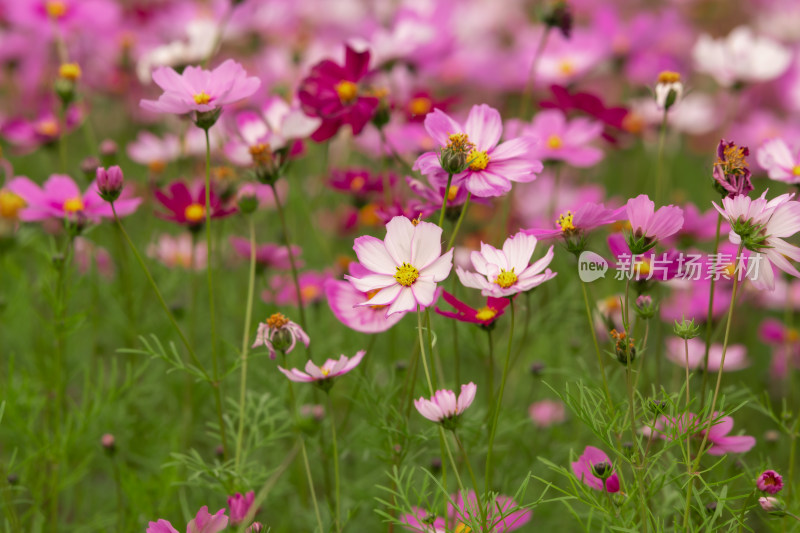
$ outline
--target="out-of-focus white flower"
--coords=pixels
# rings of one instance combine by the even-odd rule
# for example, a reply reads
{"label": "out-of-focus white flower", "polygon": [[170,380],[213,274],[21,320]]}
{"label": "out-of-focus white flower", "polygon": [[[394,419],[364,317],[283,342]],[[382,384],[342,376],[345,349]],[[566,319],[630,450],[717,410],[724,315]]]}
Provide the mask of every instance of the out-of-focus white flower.
{"label": "out-of-focus white flower", "polygon": [[218,26],[215,21],[208,19],[198,19],[189,22],[186,26],[186,39],[176,41],[154,48],[143,55],[139,60],[136,67],[137,76],[141,82],[145,84],[151,82],[151,74],[154,69],[161,66],[173,66],[193,64],[203,60],[211,54],[217,36]]}

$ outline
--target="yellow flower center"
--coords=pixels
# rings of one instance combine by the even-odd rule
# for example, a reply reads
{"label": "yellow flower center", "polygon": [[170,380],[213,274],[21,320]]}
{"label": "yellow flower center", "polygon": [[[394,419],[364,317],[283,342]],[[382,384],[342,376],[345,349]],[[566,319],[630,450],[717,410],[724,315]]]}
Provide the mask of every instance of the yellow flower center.
{"label": "yellow flower center", "polygon": [[464,153],[468,152],[474,148],[474,144],[470,142],[467,134],[463,133],[459,133],[455,134],[449,134],[447,148],[456,153]]}
{"label": "yellow flower center", "polygon": [[80,78],[82,73],[80,66],[76,63],[65,63],[59,66],[59,77],[73,82]]}
{"label": "yellow flower center", "polygon": [[214,180],[219,181],[233,181],[236,177],[236,173],[233,168],[229,166],[222,165],[220,166],[216,166],[211,169],[212,176]]}
{"label": "yellow flower center", "polygon": [[620,301],[617,296],[610,296],[605,299],[602,303],[605,309],[606,313],[611,313],[621,309]]}
{"label": "yellow flower center", "polygon": [[447,192],[447,197],[448,201],[454,201],[458,193],[459,189],[459,187],[455,185],[451,186],[450,186]]}
{"label": "yellow flower center", "polygon": [[84,205],[83,201],[81,197],[75,197],[69,199],[64,202],[63,207],[64,211],[68,213],[73,213],[81,211],[84,209]]}
{"label": "yellow flower center", "polygon": [[321,368],[320,370],[323,375],[324,376],[328,376],[330,372],[330,369],[325,368]]}
{"label": "yellow flower center", "polygon": [[560,73],[566,76],[572,75],[575,71],[575,66],[572,60],[565,58],[560,61],[558,65],[558,69]]}
{"label": "yellow flower center", "polygon": [[800,176],[800,165],[795,165],[792,170],[792,174],[795,176]]}
{"label": "yellow flower center", "polygon": [[502,269],[495,279],[495,283],[503,288],[508,288],[512,286],[518,279],[514,271],[514,267],[509,271]]}
{"label": "yellow flower center", "polygon": [[252,158],[254,163],[258,165],[265,165],[269,164],[272,160],[272,151],[270,145],[265,143],[259,143],[249,147],[249,152]]}
{"label": "yellow flower center", "polygon": [[148,168],[151,173],[157,174],[163,172],[166,167],[166,162],[159,160],[155,160],[148,163]]}
{"label": "yellow flower center", "polygon": [[467,157],[467,161],[469,162],[469,168],[474,171],[484,170],[487,166],[490,160],[490,159],[485,151],[479,151],[472,149],[469,153]]}
{"label": "yellow flower center", "polygon": [[681,77],[679,73],[672,71],[662,71],[658,76],[658,83],[663,83],[667,84],[672,83],[676,83],[680,81]]}
{"label": "yellow flower center", "polygon": [[35,128],[38,133],[45,136],[53,137],[57,135],[59,131],[58,123],[54,120],[50,119],[40,121]]}
{"label": "yellow flower center", "polygon": [[471,533],[472,529],[468,526],[462,523],[460,523],[453,529],[454,533]]}
{"label": "yellow flower center", "polygon": [[745,158],[746,157],[744,153],[745,148],[733,145],[731,146],[726,146],[723,150],[723,158],[717,158],[716,165],[722,166],[725,174],[730,174],[744,171],[748,164]]}
{"label": "yellow flower center", "polygon": [[210,103],[211,97],[205,91],[201,91],[200,93],[194,95],[193,97],[196,104],[201,105],[206,105]]}
{"label": "yellow flower center", "polygon": [[312,300],[317,297],[321,293],[318,287],[314,285],[307,285],[301,289],[301,294],[304,301]]}
{"label": "yellow flower center", "polygon": [[408,108],[411,115],[424,115],[430,112],[432,106],[432,102],[429,98],[425,97],[414,97],[409,103]]}
{"label": "yellow flower center", "polygon": [[393,276],[399,284],[405,287],[409,287],[419,278],[419,271],[413,266],[405,262],[400,266],[396,267],[396,274]]}
{"label": "yellow flower center", "polygon": [[57,19],[62,17],[66,14],[67,6],[65,2],[61,0],[48,0],[45,4],[45,9],[48,15],[52,18]]}
{"label": "yellow flower center", "polygon": [[8,190],[0,190],[0,217],[13,220],[17,219],[18,212],[27,205],[24,199],[18,195]]}
{"label": "yellow flower center", "polygon": [[289,319],[280,313],[275,313],[266,319],[266,323],[270,329],[279,329],[283,327],[289,323]]}
{"label": "yellow flower center", "polygon": [[549,149],[556,150],[562,147],[563,142],[559,135],[553,134],[548,137],[547,146]]}
{"label": "yellow flower center", "polygon": [[355,101],[358,95],[358,86],[350,81],[344,80],[335,85],[335,89],[342,104],[349,104]]}
{"label": "yellow flower center", "polygon": [[193,203],[185,208],[184,214],[186,219],[190,222],[195,223],[199,222],[203,220],[205,216],[205,207],[198,203]]}
{"label": "yellow flower center", "polygon": [[649,260],[643,259],[636,262],[634,267],[635,271],[639,277],[645,277],[649,275],[651,271],[651,266]]}
{"label": "yellow flower center", "polygon": [[362,176],[356,176],[351,180],[350,187],[351,191],[356,192],[361,191],[366,183],[366,179]]}
{"label": "yellow flower center", "polygon": [[576,229],[573,223],[573,215],[570,210],[565,213],[560,215],[556,222],[561,228],[563,233],[568,233],[576,230]]}
{"label": "yellow flower center", "polygon": [[476,319],[483,321],[487,321],[493,319],[497,314],[497,310],[494,309],[488,306],[486,306],[480,309],[479,309],[475,316]]}
{"label": "yellow flower center", "polygon": [[736,267],[735,263],[730,263],[723,269],[725,273],[728,277],[733,277],[735,273]]}
{"label": "yellow flower center", "polygon": [[797,342],[800,338],[800,333],[795,329],[791,328],[787,328],[786,332],[785,333],[786,341],[789,342],[793,342],[791,343]]}

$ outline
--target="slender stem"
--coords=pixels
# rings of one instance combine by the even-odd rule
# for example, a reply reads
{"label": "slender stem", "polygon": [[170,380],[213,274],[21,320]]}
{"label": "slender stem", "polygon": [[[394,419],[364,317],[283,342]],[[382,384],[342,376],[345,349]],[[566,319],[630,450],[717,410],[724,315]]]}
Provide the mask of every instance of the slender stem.
{"label": "slender stem", "polygon": [[245,414],[246,392],[247,368],[249,344],[250,323],[252,318],[253,298],[255,279],[256,262],[255,227],[253,219],[251,215],[248,219],[249,226],[250,246],[250,259],[248,285],[247,300],[244,324],[241,357],[241,372],[240,387],[239,410],[239,425],[236,444],[235,461],[235,469],[237,472],[240,464],[243,440]]}
{"label": "slender stem", "polygon": [[494,344],[491,329],[487,329],[488,345],[488,353],[487,362],[488,366],[487,379],[488,390],[487,401],[487,418],[492,415],[492,401],[494,397],[494,383],[495,379],[494,375],[495,371],[494,354]]}
{"label": "slender stem", "polygon": [[686,409],[688,410],[690,402],[690,390],[689,353],[688,340],[686,337],[684,340],[686,369],[685,370],[685,383]]}
{"label": "slender stem", "polygon": [[656,181],[655,200],[656,205],[660,205],[663,188],[662,182],[664,173],[663,170],[663,157],[667,128],[667,110],[665,109],[662,116],[662,120],[659,132],[659,136],[657,158]]}
{"label": "slender stem", "polygon": [[430,395],[433,396],[435,392],[433,384],[427,363],[425,352],[423,336],[422,332],[423,328],[422,319],[422,309],[418,306],[417,316],[418,320],[418,328],[420,351],[420,358],[423,364],[425,375],[429,389]]}
{"label": "slender stem", "polygon": [[[238,529],[238,533],[245,533],[245,529],[251,524],[262,503],[266,500],[267,496],[278,480],[288,468],[293,461],[300,446],[296,443],[289,453],[285,456],[282,462],[278,468],[267,480],[257,494],[248,512]],[[317,523],[321,524],[321,520]]]}
{"label": "slender stem", "polygon": [[326,395],[328,411],[328,416],[330,420],[334,461],[335,491],[335,515],[336,531],[341,532],[341,521],[340,508],[341,504],[340,483],[340,472],[338,446],[336,433],[334,411],[329,392],[327,392]]}
{"label": "slender stem", "polygon": [[[691,438],[686,438],[686,449],[688,482],[685,506],[683,525],[684,530],[689,533],[689,524],[691,509],[691,497],[693,489],[694,479],[692,472],[691,445]],[[686,413],[689,412],[690,397],[689,386],[690,382],[689,377],[689,366],[688,343],[688,339],[684,339],[685,351],[686,373],[685,377],[686,381],[685,385],[686,389]]]}
{"label": "slender stem", "polygon": [[383,147],[388,149],[393,158],[403,167],[409,174],[414,172],[412,166],[403,159],[398,153],[386,137],[385,132],[383,128],[379,128],[379,133],[381,138],[381,142]]}
{"label": "slender stem", "polygon": [[753,489],[748,496],[740,512],[738,520],[739,524],[738,528],[738,532],[741,533],[745,525],[745,518],[746,512],[753,497],[757,493],[757,489]]}
{"label": "slender stem", "polygon": [[448,173],[447,184],[443,196],[442,206],[440,212],[439,220],[438,224],[440,228],[443,228],[444,221],[447,204],[450,189],[452,181],[453,175],[452,173]]}
{"label": "slender stem", "polygon": [[523,92],[518,115],[520,119],[525,120],[528,109],[531,93],[535,84],[536,75],[538,64],[544,50],[549,35],[551,30],[551,26],[547,25],[542,35],[535,51],[524,90]]}
{"label": "slender stem", "polygon": [[196,354],[188,340],[182,331],[170,309],[164,299],[149,270],[143,260],[136,247],[129,236],[117,214],[113,203],[110,203],[115,220],[123,235],[150,284],[159,302],[190,356],[193,363],[204,376],[206,380],[211,381],[211,378],[199,360]]}
{"label": "slender stem", "polygon": [[215,313],[212,254],[211,215],[211,206],[210,195],[211,191],[210,174],[211,165],[210,160],[211,147],[210,147],[209,128],[204,128],[206,147],[205,190],[205,224],[207,251],[207,261],[206,265],[209,297],[209,312],[210,316],[213,383],[215,391],[215,401],[220,431],[220,436],[224,458],[228,457],[225,422],[224,422],[220,388],[219,373],[218,351],[217,347],[218,341]]}
{"label": "slender stem", "polygon": [[462,223],[465,217],[470,202],[471,196],[471,192],[469,192],[466,201],[462,207],[461,212],[455,226],[452,234],[448,242],[447,250],[449,250],[453,247],[458,233]]}
{"label": "slender stem", "polygon": [[468,456],[464,447],[455,430],[453,430],[452,433],[466,464],[474,489],[479,510],[481,517],[481,522],[485,524],[487,515],[487,509],[482,505],[479,486]]}
{"label": "slender stem", "polygon": [[324,530],[317,500],[315,492],[313,480],[309,463],[305,444],[302,435],[299,439],[301,446],[301,450],[303,459],[308,482],[313,504],[316,519],[319,530],[320,533],[324,533]]}
{"label": "slender stem", "polygon": [[[698,469],[711,428],[713,424],[715,410],[721,384],[722,375],[727,351],[734,306],[736,299],[739,283],[740,274],[734,277],[734,281],[731,302],[729,307],[721,357],[714,393],[712,398],[712,402],[708,417],[708,423],[695,463],[694,471]],[[742,253],[744,243],[742,241],[738,248],[736,259],[737,263]],[[738,268],[734,271],[738,272]]]}
{"label": "slender stem", "polygon": [[493,445],[497,427],[498,420],[503,398],[509,368],[514,330],[515,320],[515,303],[513,299],[510,299],[511,321],[508,339],[508,344],[506,358],[504,366],[498,398],[493,413],[492,425],[490,430],[485,472],[485,495],[488,495],[492,477],[492,459]]}
{"label": "slender stem", "polygon": [[443,368],[438,353],[433,350],[432,329],[429,308],[425,308],[427,334],[428,342],[428,347],[431,359],[431,363],[432,377],[434,388],[439,389],[440,383],[444,381],[443,372]]}
{"label": "slender stem", "polygon": [[585,281],[581,281],[581,282],[589,329],[590,330],[600,370],[605,394],[609,408],[609,416],[614,410],[614,405],[611,397],[606,375],[604,358],[603,357],[600,349],[594,324]]}
{"label": "slender stem", "polygon": [[280,200],[274,183],[270,183],[281,223],[285,243],[288,253],[292,278],[295,288],[299,311],[301,324],[304,330],[308,332],[304,304],[302,297],[302,293],[299,281],[298,271],[296,265],[293,253],[283,206]]}
{"label": "slender stem", "polygon": [[[713,308],[716,280],[716,276],[712,276],[710,283],[710,290],[706,326],[706,335],[703,362],[703,373],[700,399],[701,403],[700,408],[702,410],[705,404],[706,389],[708,380],[708,368],[709,354],[713,330],[712,326],[713,316]],[[714,245],[714,256],[718,253],[720,241],[720,236],[722,220],[722,215],[718,214]]]}

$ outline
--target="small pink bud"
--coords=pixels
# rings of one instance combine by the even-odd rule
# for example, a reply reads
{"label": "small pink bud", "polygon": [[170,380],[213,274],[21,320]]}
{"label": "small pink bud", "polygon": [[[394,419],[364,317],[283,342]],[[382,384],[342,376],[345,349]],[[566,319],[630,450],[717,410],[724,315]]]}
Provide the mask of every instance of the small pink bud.
{"label": "small pink bud", "polygon": [[124,178],[121,168],[115,165],[106,169],[101,167],[96,169],[96,181],[99,194],[106,202],[114,202],[120,195],[122,191]]}
{"label": "small pink bud", "polygon": [[104,434],[101,438],[101,445],[105,448],[107,452],[111,453],[111,452],[115,451],[115,439],[114,435],[110,434]]}
{"label": "small pink bud", "polygon": [[758,501],[762,509],[767,512],[777,512],[782,511],[782,506],[780,502],[777,498],[771,497],[760,497]]}

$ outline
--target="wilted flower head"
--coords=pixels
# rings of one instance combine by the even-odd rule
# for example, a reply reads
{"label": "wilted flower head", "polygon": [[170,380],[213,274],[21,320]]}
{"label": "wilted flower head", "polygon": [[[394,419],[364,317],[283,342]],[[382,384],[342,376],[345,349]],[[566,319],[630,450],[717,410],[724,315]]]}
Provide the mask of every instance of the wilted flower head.
{"label": "wilted flower head", "polygon": [[260,323],[257,330],[256,339],[252,347],[264,346],[268,347],[270,359],[275,359],[277,350],[288,355],[295,347],[297,341],[299,340],[308,348],[310,341],[308,336],[300,326],[279,313],[275,313],[268,318],[264,323]]}
{"label": "wilted flower head", "polygon": [[462,385],[460,394],[457,396],[452,390],[439,390],[429,399],[422,397],[414,401],[414,405],[420,414],[431,421],[442,423],[447,429],[454,429],[457,424],[458,418],[472,403],[475,397],[477,388],[475,384],[471,382],[468,384]]}
{"label": "wilted flower head", "polygon": [[684,88],[679,73],[670,71],[662,71],[658,77],[658,82],[655,88],[655,96],[657,107],[661,110],[667,111],[674,105],[678,103],[682,97]]}
{"label": "wilted flower head", "polygon": [[782,476],[773,470],[766,470],[757,478],[757,487],[760,491],[769,493],[774,495],[782,490],[783,484]]}
{"label": "wilted flower head", "polygon": [[295,368],[287,370],[279,366],[278,369],[290,380],[296,382],[309,382],[314,383],[327,391],[333,384],[333,378],[343,375],[349,372],[359,365],[365,354],[365,350],[360,350],[351,359],[342,354],[338,360],[328,359],[322,366],[318,366],[309,360],[305,367],[305,373]]}
{"label": "wilted flower head", "polygon": [[751,181],[751,172],[745,158],[749,156],[749,148],[743,146],[739,147],[733,141],[727,142],[721,138],[717,148],[717,159],[714,165],[713,176],[717,190],[724,196],[732,198],[738,195],[746,195],[754,189]]}

